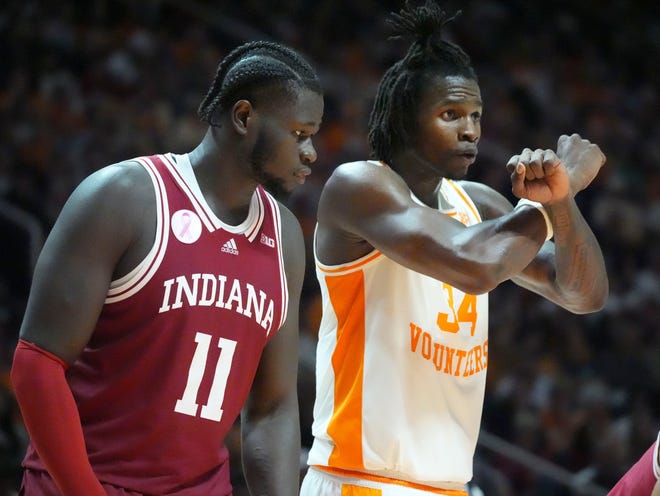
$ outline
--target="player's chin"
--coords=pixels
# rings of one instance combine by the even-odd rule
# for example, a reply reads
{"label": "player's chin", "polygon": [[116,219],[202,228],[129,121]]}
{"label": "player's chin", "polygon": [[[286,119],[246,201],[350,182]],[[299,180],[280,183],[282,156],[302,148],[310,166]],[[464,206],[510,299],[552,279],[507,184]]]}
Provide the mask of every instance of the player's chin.
{"label": "player's chin", "polygon": [[465,155],[460,157],[459,163],[464,175],[466,174],[469,169],[474,163],[476,159],[476,155]]}
{"label": "player's chin", "polygon": [[463,156],[458,156],[451,160],[446,168],[445,172],[443,176],[449,179],[455,180],[459,180],[464,178],[467,174],[471,165],[473,164],[475,158],[467,158]]}
{"label": "player's chin", "polygon": [[455,180],[460,180],[465,178],[468,172],[469,168],[470,167],[464,166],[466,167],[459,167],[451,170],[447,172],[448,173],[444,176],[448,179]]}
{"label": "player's chin", "polygon": [[279,189],[284,193],[290,194],[305,182],[300,183],[297,177],[292,177],[286,179],[279,182]]}
{"label": "player's chin", "polygon": [[270,178],[270,180],[266,181],[263,185],[267,191],[277,198],[284,198],[288,196],[294,190],[297,185],[294,180],[286,180]]}

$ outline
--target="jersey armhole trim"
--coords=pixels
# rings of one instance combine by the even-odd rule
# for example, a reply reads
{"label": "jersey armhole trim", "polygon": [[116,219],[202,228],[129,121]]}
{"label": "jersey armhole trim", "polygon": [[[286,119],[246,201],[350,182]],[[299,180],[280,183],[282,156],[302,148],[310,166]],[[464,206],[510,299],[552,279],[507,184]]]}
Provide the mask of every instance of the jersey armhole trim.
{"label": "jersey armhole trim", "polygon": [[[281,213],[277,202],[269,193],[258,187],[260,204],[262,201],[262,196],[267,200],[270,205],[273,218],[274,228],[274,233],[276,237],[275,244],[277,248],[277,253],[280,276],[281,297],[282,304],[280,312],[281,317],[278,327],[275,329],[278,330],[285,324],[288,313],[288,304],[289,296],[287,279],[284,260],[283,249]],[[251,241],[256,237],[257,229],[247,238]],[[265,208],[261,208],[262,213],[260,216],[259,226],[261,226]]]}
{"label": "jersey armhole trim", "polygon": [[114,303],[126,299],[139,291],[151,278],[160,265],[165,253],[169,236],[169,208],[167,202],[167,194],[163,181],[152,160],[146,157],[140,157],[135,160],[142,165],[148,173],[151,179],[156,197],[157,213],[156,231],[154,243],[150,251],[146,256],[134,269],[124,276],[112,282],[105,301],[106,304]]}

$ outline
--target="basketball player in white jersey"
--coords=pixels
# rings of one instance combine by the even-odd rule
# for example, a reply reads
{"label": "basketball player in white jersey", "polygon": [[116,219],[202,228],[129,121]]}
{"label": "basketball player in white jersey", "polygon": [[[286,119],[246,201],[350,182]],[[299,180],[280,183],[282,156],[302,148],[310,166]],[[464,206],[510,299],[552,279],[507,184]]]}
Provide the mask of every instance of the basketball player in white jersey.
{"label": "basketball player in white jersey", "polygon": [[341,164],[328,180],[320,197],[314,249],[323,305],[317,352],[313,442],[300,496],[379,496],[464,495],[472,474],[473,456],[479,431],[488,361],[488,292],[509,279],[575,313],[595,312],[603,307],[609,290],[601,249],[574,202],[574,195],[593,180],[606,159],[597,146],[576,135],[559,137],[558,150],[525,150],[509,160],[513,193],[522,200],[514,208],[505,197],[485,185],[460,180],[475,160],[481,132],[482,102],[477,78],[469,59],[459,46],[441,39],[441,30],[448,16],[431,0],[421,7],[407,7],[391,19],[397,34],[414,39],[406,55],[389,69],[381,82],[370,119],[369,138],[373,160]]}

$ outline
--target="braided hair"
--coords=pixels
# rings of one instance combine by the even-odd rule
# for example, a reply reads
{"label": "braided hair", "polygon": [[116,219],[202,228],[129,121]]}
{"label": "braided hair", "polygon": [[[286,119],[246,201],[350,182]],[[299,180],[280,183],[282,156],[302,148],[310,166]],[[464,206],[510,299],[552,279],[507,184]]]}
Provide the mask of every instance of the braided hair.
{"label": "braided hair", "polygon": [[255,41],[246,43],[234,49],[220,62],[214,79],[207,94],[198,108],[198,115],[201,121],[213,126],[220,126],[217,115],[226,111],[239,99],[246,99],[257,105],[261,102],[271,102],[280,97],[295,99],[297,89],[305,88],[322,95],[321,83],[313,68],[295,51],[277,43],[265,41]]}
{"label": "braided hair", "polygon": [[457,45],[441,38],[443,27],[460,15],[460,11],[450,17],[437,4],[434,0],[426,0],[425,4],[417,7],[411,7],[409,0],[398,14],[393,12],[387,22],[393,28],[394,34],[390,39],[413,38],[405,56],[390,67],[382,78],[369,119],[369,132],[370,158],[382,160],[389,163],[394,153],[404,148],[416,134],[417,126],[417,111],[422,90],[435,76],[461,76],[477,81],[476,73],[467,54]]}

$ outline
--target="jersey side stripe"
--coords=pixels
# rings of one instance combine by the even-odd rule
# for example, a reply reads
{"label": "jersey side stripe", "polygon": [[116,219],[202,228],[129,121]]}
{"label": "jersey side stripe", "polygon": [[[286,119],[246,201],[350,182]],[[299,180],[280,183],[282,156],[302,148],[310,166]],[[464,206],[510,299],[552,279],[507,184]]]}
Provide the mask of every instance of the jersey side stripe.
{"label": "jersey side stripe", "polygon": [[[328,461],[330,467],[334,465],[359,469],[364,468],[362,445],[362,412],[365,339],[365,308],[364,275],[360,270],[352,273],[336,277],[325,276],[329,297],[335,313],[341,319],[338,323],[335,350],[331,359],[335,375],[334,396],[335,400],[333,413],[327,427],[327,433],[333,440],[334,446]],[[342,368],[337,367],[339,363],[343,364]],[[348,298],[344,295],[353,295]]]}
{"label": "jersey side stripe", "polygon": [[[281,318],[279,328],[285,323],[288,312],[288,300],[289,296],[283,254],[283,246],[281,228],[281,216],[278,203],[269,193],[264,190],[260,190],[269,203],[273,217],[275,238],[276,236],[275,244],[276,246],[280,271],[282,298]],[[261,220],[258,224],[261,225]]]}
{"label": "jersey side stripe", "polygon": [[148,172],[152,181],[156,197],[157,210],[157,221],[155,238],[153,248],[141,263],[127,275],[117,280],[112,282],[105,301],[106,304],[117,302],[127,298],[139,291],[151,278],[160,265],[165,253],[169,237],[169,210],[166,191],[162,179],[151,161],[142,157],[136,159]]}
{"label": "jersey side stripe", "polygon": [[[250,242],[253,242],[263,222],[265,215],[265,209],[261,195],[257,194],[256,196],[257,200],[258,214],[256,220],[253,225],[246,230],[245,235]],[[277,206],[273,206],[273,211],[277,210]],[[273,202],[270,202],[272,206]]]}

